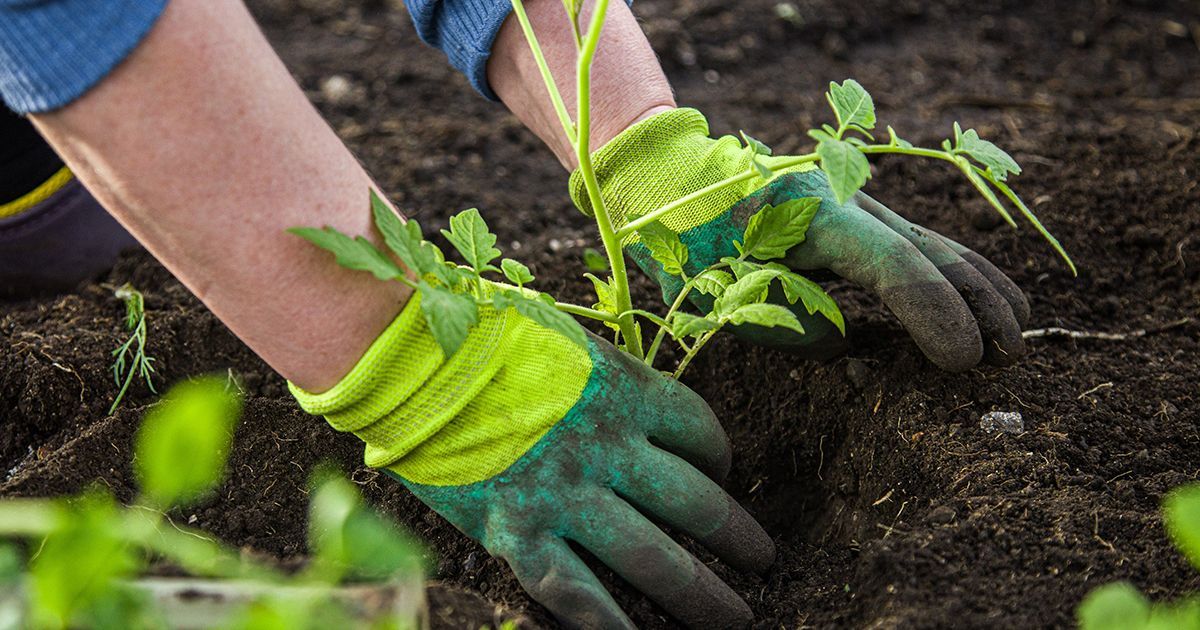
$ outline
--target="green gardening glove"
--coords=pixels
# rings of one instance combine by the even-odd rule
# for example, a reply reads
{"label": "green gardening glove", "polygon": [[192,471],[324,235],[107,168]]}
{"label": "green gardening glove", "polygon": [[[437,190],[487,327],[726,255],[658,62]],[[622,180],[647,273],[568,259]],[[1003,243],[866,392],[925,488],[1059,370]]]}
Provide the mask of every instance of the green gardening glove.
{"label": "green gardening glove", "polygon": [[480,321],[457,353],[445,358],[422,317],[418,293],[343,381],[325,393],[313,394],[291,387],[305,411],[324,416],[336,430],[353,432],[366,442],[365,462],[388,472],[458,528],[507,561],[528,593],[570,627],[629,628],[634,626],[567,542],[579,544],[689,627],[714,628],[744,626],[753,619],[749,608],[728,586],[654,524],[653,518],[695,538],[728,564],[741,570],[764,571],[774,560],[774,544],[758,524],[718,486],[730,466],[730,444],[708,406],[694,393],[589,334],[585,348],[511,310],[480,307]]}
{"label": "green gardening glove", "polygon": [[[661,223],[678,234],[691,253],[685,271],[692,275],[727,256],[739,256],[733,242],[742,240],[749,218],[763,207],[806,196],[823,200],[802,243],[794,247],[781,262],[794,271],[829,270],[876,293],[898,318],[928,358],[944,369],[962,372],[983,360],[1000,365],[1011,364],[1025,352],[1021,331],[1029,316],[1029,305],[1019,288],[990,262],[960,244],[906,220],[861,192],[845,205],[837,202],[824,174],[811,163],[775,172],[769,181],[757,176],[683,207],[663,218]],[[697,110],[682,108],[661,113],[634,125],[593,154],[593,162],[603,197],[616,227],[695,191],[751,168],[750,157],[735,137],[710,138],[707,121]],[[803,308],[792,307],[805,329],[803,336],[781,328],[740,327],[735,332],[756,342],[789,349],[818,359],[841,350],[842,339],[834,325],[820,315],[811,315]],[[622,245],[639,266],[662,286],[669,303],[681,288],[680,279],[665,272],[634,233]],[[571,177],[571,192],[577,206],[590,215],[590,204],[579,171]],[[694,304],[702,310],[711,309],[711,298],[697,297]],[[759,157],[759,161],[770,168],[783,158]]]}

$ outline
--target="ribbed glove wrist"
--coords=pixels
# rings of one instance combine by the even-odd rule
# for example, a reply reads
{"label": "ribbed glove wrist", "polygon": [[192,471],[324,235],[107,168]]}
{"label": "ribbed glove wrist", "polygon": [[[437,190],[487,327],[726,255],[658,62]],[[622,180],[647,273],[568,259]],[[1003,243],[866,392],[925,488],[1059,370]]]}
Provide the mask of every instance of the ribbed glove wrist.
{"label": "ribbed glove wrist", "polygon": [[422,314],[418,292],[354,367],[336,386],[318,395],[288,384],[304,411],[323,416],[336,430],[353,433],[366,443],[364,462],[371,467],[390,467],[407,479],[430,485],[463,484],[487,478],[509,467],[575,404],[592,370],[587,350],[509,309],[502,312],[481,306],[478,323],[457,352],[447,359],[434,339]]}

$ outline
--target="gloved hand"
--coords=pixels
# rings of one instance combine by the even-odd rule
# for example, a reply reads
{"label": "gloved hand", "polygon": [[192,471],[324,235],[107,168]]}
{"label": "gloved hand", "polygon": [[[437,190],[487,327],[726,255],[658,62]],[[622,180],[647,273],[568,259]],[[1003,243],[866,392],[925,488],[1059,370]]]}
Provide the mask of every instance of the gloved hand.
{"label": "gloved hand", "polygon": [[673,615],[691,627],[720,628],[746,625],[753,619],[749,608],[729,587],[655,525],[653,518],[695,538],[728,564],[744,571],[763,571],[774,561],[774,544],[758,524],[717,485],[731,464],[728,440],[707,405],[697,395],[589,334],[586,349],[514,311],[480,307],[480,321],[459,351],[447,359],[430,335],[415,294],[402,313],[371,347],[351,373],[331,390],[316,395],[291,387],[305,411],[324,416],[336,430],[353,432],[366,442],[365,463],[383,468],[458,528],[507,561],[528,593],[571,627],[616,628],[634,626],[566,541],[582,546]]}
{"label": "gloved hand", "polygon": [[[823,199],[804,240],[781,261],[794,271],[829,270],[876,293],[899,319],[928,358],[945,370],[960,371],[974,367],[983,359],[998,365],[1011,364],[1025,352],[1021,331],[1029,316],[1029,305],[1019,288],[990,262],[969,249],[930,230],[912,224],[861,192],[847,204],[838,204],[824,174],[811,163],[776,172],[769,182],[757,176],[672,212],[660,222],[677,233],[691,252],[687,270],[691,275],[727,256],[738,256],[733,241],[742,241],[749,218],[763,207],[806,196]],[[697,110],[682,108],[661,113],[635,124],[593,154],[594,167],[605,200],[616,227],[699,189],[751,168],[750,159],[736,137],[710,138],[707,121]],[[842,344],[838,331],[828,320],[793,306],[806,332],[802,336],[784,329],[734,330],[749,339],[821,359],[838,351]],[[641,268],[659,282],[669,303],[678,294],[680,279],[666,273],[634,233],[622,244]],[[571,192],[577,206],[590,215],[590,203],[579,171],[571,177]],[[784,158],[759,157],[770,168]],[[698,298],[695,304],[703,310],[711,306]]]}

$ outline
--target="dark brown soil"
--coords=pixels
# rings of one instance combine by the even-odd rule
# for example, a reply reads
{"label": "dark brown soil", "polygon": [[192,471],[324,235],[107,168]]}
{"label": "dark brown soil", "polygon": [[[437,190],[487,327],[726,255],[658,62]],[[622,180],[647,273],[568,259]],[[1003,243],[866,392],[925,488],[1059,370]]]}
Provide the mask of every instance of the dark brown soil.
{"label": "dark brown soil", "polygon": [[[1200,256],[1200,139],[1200,7],[1189,1],[796,1],[797,20],[779,18],[776,0],[640,0],[635,6],[683,102],[706,111],[718,133],[744,129],[785,152],[805,147],[804,130],[827,119],[821,91],[828,81],[854,76],[874,93],[882,119],[916,142],[937,143],[958,119],[1010,149],[1027,170],[1015,184],[1075,256],[1081,276],[1073,280],[1030,231],[1002,228],[959,176],[926,163],[882,160],[867,190],[902,213],[974,247],[1013,276],[1032,298],[1034,327],[1152,332],[1122,341],[1036,339],[1018,366],[949,376],[930,365],[875,300],[854,288],[836,287],[852,325],[850,355],[821,365],[722,339],[685,380],[711,403],[735,443],[736,461],[728,487],[764,524],[779,545],[780,561],[764,580],[717,568],[753,606],[761,627],[1033,627],[1070,625],[1075,604],[1094,586],[1127,578],[1158,599],[1200,589],[1200,579],[1168,544],[1156,510],[1164,491],[1200,476]],[[530,263],[545,288],[567,298],[587,300],[580,253],[593,234],[588,220],[571,209],[558,163],[504,109],[477,98],[435,53],[419,44],[399,3],[262,0],[252,3],[272,41],[321,110],[403,209],[434,229],[460,208],[480,206],[508,251]],[[131,282],[147,294],[151,352],[159,358],[160,384],[215,370],[236,377],[249,396],[228,479],[218,498],[178,516],[231,542],[283,558],[304,555],[305,477],[320,460],[334,460],[359,482],[369,499],[426,538],[438,552],[438,578],[553,626],[545,611],[529,601],[505,568],[388,480],[359,465],[360,444],[298,411],[281,382],[149,256],[133,253],[102,281]],[[105,417],[113,395],[108,352],[118,341],[122,310],[108,288],[92,283],[71,295],[0,306],[1,495],[47,495],[73,491],[97,480],[130,498],[129,442],[151,393],[137,386],[116,416]],[[493,621],[493,605],[434,594],[440,627],[473,627]],[[602,571],[639,626],[673,627],[658,609]],[[1021,411],[1027,428],[1021,435],[986,434],[979,415],[992,410]],[[322,81],[337,73],[351,80],[352,90],[334,103],[321,92]],[[649,301],[655,291],[642,280],[637,293]]]}

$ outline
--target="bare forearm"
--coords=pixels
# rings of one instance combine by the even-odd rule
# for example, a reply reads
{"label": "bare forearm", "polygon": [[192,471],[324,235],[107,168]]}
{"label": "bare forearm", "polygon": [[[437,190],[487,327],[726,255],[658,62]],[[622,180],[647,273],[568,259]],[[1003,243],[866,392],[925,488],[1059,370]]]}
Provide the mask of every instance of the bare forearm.
{"label": "bare forearm", "polygon": [[309,391],[324,391],[346,373],[400,308],[408,293],[400,284],[383,285],[367,275],[340,269],[326,254],[283,230],[293,226],[330,225],[350,234],[372,235],[367,190],[374,184],[305,98],[239,1],[231,0],[173,0],[150,34],[123,64],[83,97],[62,109],[33,117],[36,125],[108,210],[240,337],[275,369]]}
{"label": "bare forearm", "polygon": [[[628,6],[621,0],[610,2],[600,43],[592,68],[592,148],[597,149],[635,122],[676,105],[670,87],[655,55]],[[533,56],[515,14],[506,20],[496,40],[488,66],[488,83],[509,109],[551,149],[569,171],[578,166],[573,149],[564,135]],[[576,45],[561,0],[527,0],[523,3],[565,104],[573,118],[576,114]],[[595,3],[591,0],[585,4],[581,22],[586,27]]]}

